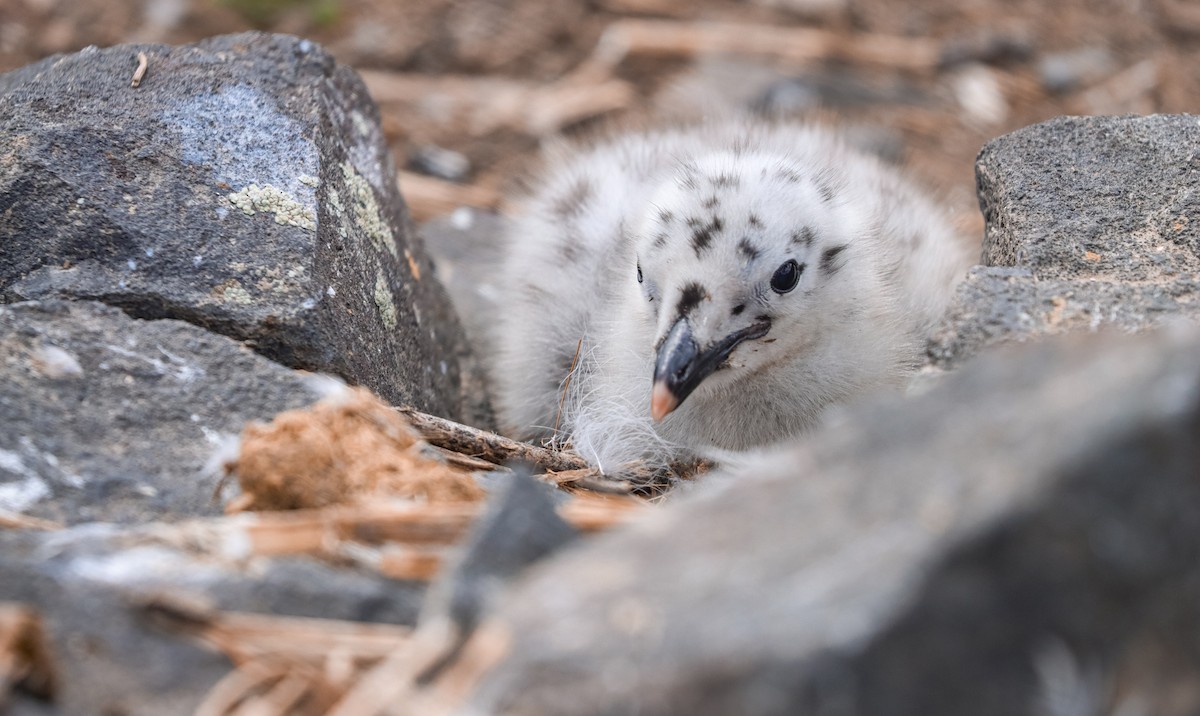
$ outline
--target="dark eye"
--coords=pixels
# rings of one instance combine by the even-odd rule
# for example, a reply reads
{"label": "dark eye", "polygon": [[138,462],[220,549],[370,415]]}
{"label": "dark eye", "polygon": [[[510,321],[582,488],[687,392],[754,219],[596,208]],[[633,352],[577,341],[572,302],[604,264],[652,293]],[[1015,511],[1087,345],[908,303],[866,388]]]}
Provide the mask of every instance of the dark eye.
{"label": "dark eye", "polygon": [[643,281],[643,276],[642,271],[640,267],[640,262],[637,266],[637,279],[638,283],[642,283]]}
{"label": "dark eye", "polygon": [[791,291],[797,286],[799,279],[804,267],[800,265],[793,259],[789,259],[778,268],[771,279],[771,287],[776,293],[783,294]]}

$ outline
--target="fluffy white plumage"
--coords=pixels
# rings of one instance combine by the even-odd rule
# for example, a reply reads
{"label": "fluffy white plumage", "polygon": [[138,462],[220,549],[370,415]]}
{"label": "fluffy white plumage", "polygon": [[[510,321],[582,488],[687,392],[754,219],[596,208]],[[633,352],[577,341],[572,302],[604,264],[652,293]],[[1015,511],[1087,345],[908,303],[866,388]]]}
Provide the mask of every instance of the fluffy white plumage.
{"label": "fluffy white plumage", "polygon": [[[894,170],[845,146],[836,136],[819,128],[737,122],[715,126],[627,135],[550,161],[549,169],[514,218],[500,283],[503,293],[494,338],[493,386],[502,429],[522,439],[557,438],[606,471],[638,459],[659,463],[768,444],[805,430],[826,406],[872,388],[899,384],[917,363],[927,333],[942,313],[968,262],[965,249],[940,210]],[[669,382],[667,373],[704,365],[695,375]],[[652,390],[658,413],[675,408],[659,422],[651,417]]]}

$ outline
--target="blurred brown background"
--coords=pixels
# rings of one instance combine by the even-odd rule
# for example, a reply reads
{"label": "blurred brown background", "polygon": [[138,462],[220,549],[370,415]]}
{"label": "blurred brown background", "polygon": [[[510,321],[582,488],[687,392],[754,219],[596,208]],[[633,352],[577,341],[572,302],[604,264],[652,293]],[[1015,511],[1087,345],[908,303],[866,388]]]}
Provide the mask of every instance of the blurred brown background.
{"label": "blurred brown background", "polygon": [[982,227],[974,199],[973,159],[988,138],[1058,114],[1185,112],[1200,109],[1200,3],[1177,0],[924,0],[762,0],[738,2],[707,0],[0,0],[0,70],[11,69],[52,54],[126,42],[186,43],[206,36],[255,28],[297,34],[322,42],[343,62],[360,69],[381,106],[406,195],[418,218],[428,218],[461,204],[496,206],[548,138],[583,135],[628,123],[737,111],[836,121],[873,150],[907,165],[946,200],[965,229],[978,236]]}

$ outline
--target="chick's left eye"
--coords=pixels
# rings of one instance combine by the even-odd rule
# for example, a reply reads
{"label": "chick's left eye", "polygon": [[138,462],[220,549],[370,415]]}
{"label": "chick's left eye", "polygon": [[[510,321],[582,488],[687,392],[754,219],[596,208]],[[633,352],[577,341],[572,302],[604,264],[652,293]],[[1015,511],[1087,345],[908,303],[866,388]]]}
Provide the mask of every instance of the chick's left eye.
{"label": "chick's left eye", "polygon": [[643,274],[639,263],[637,266],[637,279],[638,283],[643,283]]}
{"label": "chick's left eye", "polygon": [[793,258],[780,265],[773,276],[770,283],[771,287],[776,293],[783,294],[791,291],[797,286],[800,276],[803,270],[803,266],[798,264]]}

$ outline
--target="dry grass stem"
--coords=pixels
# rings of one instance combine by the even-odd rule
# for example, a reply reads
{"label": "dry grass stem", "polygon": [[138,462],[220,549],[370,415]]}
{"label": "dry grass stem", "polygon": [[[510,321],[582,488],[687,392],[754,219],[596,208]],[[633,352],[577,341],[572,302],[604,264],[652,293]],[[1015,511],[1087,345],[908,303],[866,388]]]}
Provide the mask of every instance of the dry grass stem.
{"label": "dry grass stem", "polygon": [[555,419],[553,431],[556,439],[559,431],[562,410],[569,390],[570,384],[575,372],[582,346],[583,337],[581,337],[578,342],[567,374],[564,379]]}
{"label": "dry grass stem", "polygon": [[704,54],[729,54],[767,58],[797,64],[821,60],[833,60],[922,73],[934,72],[940,64],[942,52],[941,44],[931,39],[860,33],[851,35],[819,29],[724,22],[697,22],[645,19],[623,19],[612,23],[606,31],[596,49],[596,60],[613,68],[629,56],[695,57]]}
{"label": "dry grass stem", "polygon": [[47,531],[62,529],[62,525],[56,522],[28,516],[22,514],[0,509],[0,529],[31,529]]}
{"label": "dry grass stem", "polygon": [[451,212],[460,207],[466,206],[484,209],[494,209],[499,206],[501,198],[500,192],[493,188],[481,185],[470,185],[460,184],[410,172],[400,171],[398,181],[401,191],[414,219],[418,221],[425,221]]}
{"label": "dry grass stem", "polygon": [[138,52],[137,57],[138,64],[131,78],[131,88],[138,88],[148,68],[148,58],[145,52]]}

